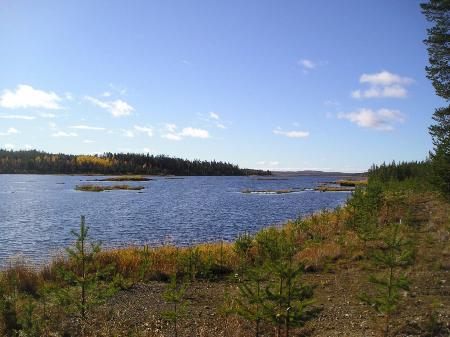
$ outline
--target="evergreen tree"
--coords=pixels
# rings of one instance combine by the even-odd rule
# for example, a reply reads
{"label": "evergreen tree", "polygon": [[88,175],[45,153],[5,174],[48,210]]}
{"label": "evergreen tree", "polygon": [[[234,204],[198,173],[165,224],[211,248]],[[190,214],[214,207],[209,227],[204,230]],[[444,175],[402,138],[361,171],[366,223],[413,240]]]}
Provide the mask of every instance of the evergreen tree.
{"label": "evergreen tree", "polygon": [[373,292],[369,294],[364,294],[360,296],[363,301],[373,306],[376,311],[385,315],[384,337],[390,336],[390,319],[392,314],[397,308],[398,302],[400,301],[399,290],[408,290],[409,282],[406,276],[401,270],[411,265],[414,260],[412,242],[405,234],[406,228],[399,223],[388,224],[388,226],[381,234],[381,243],[380,247],[376,248],[370,258],[376,268],[381,271],[379,273],[370,275],[369,281],[374,287]]}
{"label": "evergreen tree", "polygon": [[301,275],[303,271],[303,266],[293,260],[298,248],[294,243],[292,232],[287,235],[286,231],[282,231],[277,241],[276,254],[279,254],[279,259],[271,260],[267,262],[268,273],[273,276],[266,287],[266,300],[264,305],[266,316],[275,324],[277,332],[277,337],[281,337],[283,328],[285,337],[289,337],[291,328],[301,326],[308,320],[312,318],[313,312],[310,307],[313,302],[313,288],[301,282]]}
{"label": "evergreen tree", "polygon": [[178,337],[178,322],[180,318],[185,314],[189,302],[184,299],[187,288],[187,282],[178,283],[176,274],[171,276],[170,282],[167,286],[166,290],[164,294],[164,298],[171,308],[163,313],[163,317],[173,325],[174,336]]}
{"label": "evergreen tree", "polygon": [[435,24],[427,30],[428,38],[424,41],[428,48],[429,60],[430,65],[426,67],[427,77],[431,80],[437,95],[441,97],[445,100],[447,107],[437,108],[433,116],[434,124],[430,126],[429,131],[432,137],[434,148],[431,154],[432,164],[434,171],[434,181],[445,197],[450,200],[450,92],[450,0],[430,0],[426,3],[421,4],[422,11],[430,23]]}
{"label": "evergreen tree", "polygon": [[58,290],[57,295],[60,302],[69,313],[78,313],[82,320],[86,319],[88,309],[94,305],[101,303],[109,296],[115,292],[114,282],[108,282],[111,272],[111,266],[101,268],[97,260],[97,257],[101,250],[100,243],[90,243],[88,233],[89,228],[85,224],[85,217],[81,216],[80,228],[79,232],[72,231],[71,233],[76,239],[74,247],[66,249],[69,259],[66,267],[62,267],[59,272],[65,282],[65,286]]}
{"label": "evergreen tree", "polygon": [[241,281],[238,285],[239,292],[236,298],[234,309],[233,311],[248,321],[254,322],[255,326],[255,336],[259,337],[261,332],[261,324],[265,318],[265,307],[264,309],[265,293],[263,287],[263,282],[267,279],[266,271],[261,267],[254,267],[256,268],[249,269],[244,281]]}

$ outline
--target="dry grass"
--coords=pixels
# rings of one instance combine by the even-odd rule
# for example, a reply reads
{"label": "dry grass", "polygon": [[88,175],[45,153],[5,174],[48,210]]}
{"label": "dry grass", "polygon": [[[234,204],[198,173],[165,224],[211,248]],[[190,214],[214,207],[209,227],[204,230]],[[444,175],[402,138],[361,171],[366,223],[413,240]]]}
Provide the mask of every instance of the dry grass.
{"label": "dry grass", "polygon": [[98,192],[116,190],[141,190],[145,188],[144,186],[119,185],[97,185],[88,184],[84,185],[76,185],[75,190],[79,191],[94,192]]}
{"label": "dry grass", "polygon": [[342,247],[338,243],[330,242],[325,243],[313,245],[302,250],[297,254],[296,259],[300,262],[305,265],[305,269],[311,271],[315,271],[324,270],[328,264],[335,261],[342,256]]}
{"label": "dry grass", "polygon": [[336,181],[336,184],[338,184],[341,186],[357,187],[358,186],[367,186],[368,184],[368,180],[366,179],[362,180],[340,180]]}

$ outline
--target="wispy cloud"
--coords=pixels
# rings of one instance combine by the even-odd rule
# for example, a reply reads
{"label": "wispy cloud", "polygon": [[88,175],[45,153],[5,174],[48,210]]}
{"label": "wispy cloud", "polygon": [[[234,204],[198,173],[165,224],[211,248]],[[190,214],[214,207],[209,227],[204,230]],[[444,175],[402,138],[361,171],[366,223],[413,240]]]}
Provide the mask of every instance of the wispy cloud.
{"label": "wispy cloud", "polygon": [[126,137],[130,138],[134,138],[135,136],[134,132],[131,130],[123,129],[121,130],[123,135]]}
{"label": "wispy cloud", "polygon": [[209,138],[209,132],[206,130],[197,128],[187,127],[185,128],[183,128],[180,134],[181,137],[185,137],[202,138]]}
{"label": "wispy cloud", "polygon": [[403,123],[405,119],[404,115],[397,110],[381,109],[377,111],[373,111],[372,109],[363,108],[355,112],[337,114],[339,119],[345,119],[361,127],[365,128],[369,128],[381,131],[389,131],[393,130],[396,123]]}
{"label": "wispy cloud", "polygon": [[336,107],[340,106],[340,102],[335,100],[327,100],[323,102],[324,106],[329,107]]}
{"label": "wispy cloud", "polygon": [[29,85],[19,84],[15,91],[6,89],[0,96],[0,107],[12,109],[23,108],[32,108],[55,109],[61,109],[59,103],[61,99],[56,93],[52,92],[48,92],[36,89]]}
{"label": "wispy cloud", "polygon": [[71,129],[87,130],[102,131],[106,130],[106,129],[102,127],[98,127],[85,125],[77,125],[73,126],[70,126]]}
{"label": "wispy cloud", "polygon": [[210,118],[215,120],[219,120],[220,118],[219,114],[215,112],[209,112],[209,116]]}
{"label": "wispy cloud", "polygon": [[87,140],[83,140],[83,143],[87,144],[94,143],[94,141],[93,140],[85,139]]}
{"label": "wispy cloud", "polygon": [[380,72],[373,74],[365,74],[361,75],[360,80],[361,83],[368,83],[372,85],[376,85],[387,86],[395,84],[408,85],[414,82],[413,79],[394,74],[384,70]]}
{"label": "wispy cloud", "polygon": [[162,135],[162,138],[166,138],[166,139],[178,141],[182,139],[182,137],[176,134],[172,133],[166,133]]}
{"label": "wispy cloud", "polygon": [[109,86],[111,90],[122,96],[127,94],[127,88],[126,88],[122,86],[116,85],[112,83],[110,83]]}
{"label": "wispy cloud", "polygon": [[71,132],[58,131],[58,132],[53,133],[51,136],[56,138],[71,137],[77,137],[78,135],[77,133]]}
{"label": "wispy cloud", "polygon": [[317,66],[317,64],[311,60],[309,59],[300,59],[299,61],[298,59],[298,64],[303,67],[304,70],[311,70],[316,68]]}
{"label": "wispy cloud", "polygon": [[138,132],[147,134],[148,137],[153,137],[153,127],[145,126],[134,125],[134,130]]}
{"label": "wispy cloud", "polygon": [[35,116],[23,115],[0,115],[0,119],[4,119],[19,120],[33,120],[37,118]]}
{"label": "wispy cloud", "polygon": [[284,136],[290,138],[305,138],[309,137],[310,133],[307,131],[300,131],[296,130],[286,131],[283,130],[279,127],[277,127],[277,128],[273,130],[273,132],[275,135],[279,135]]}
{"label": "wispy cloud", "polygon": [[408,77],[403,77],[384,70],[380,72],[372,74],[364,74],[360,76],[359,82],[363,84],[368,84],[369,88],[363,90],[361,89],[352,91],[351,96],[356,99],[369,98],[403,98],[407,97],[407,91],[406,87],[414,82],[414,80]]}
{"label": "wispy cloud", "polygon": [[56,118],[57,116],[56,114],[50,113],[40,113],[39,116],[43,118]]}
{"label": "wispy cloud", "polygon": [[170,140],[174,140],[178,141],[183,139],[184,138],[188,137],[195,138],[201,138],[203,139],[210,138],[210,134],[207,130],[198,128],[188,127],[183,128],[180,132],[177,132],[178,128],[175,124],[166,124],[165,128],[163,131],[162,137]]}
{"label": "wispy cloud", "polygon": [[131,115],[131,114],[134,110],[134,108],[126,102],[120,99],[112,101],[103,101],[96,98],[90,96],[86,96],[85,99],[89,101],[96,106],[100,107],[100,108],[104,109],[110,113],[115,117],[119,117]]}
{"label": "wispy cloud", "polygon": [[5,136],[14,135],[20,133],[16,128],[12,127],[8,128],[5,132],[0,132],[0,136]]}
{"label": "wispy cloud", "polygon": [[227,129],[226,123],[223,122],[225,121],[222,121],[220,116],[219,113],[211,111],[206,116],[202,114],[199,114],[200,118],[210,124],[212,124],[216,127],[220,129]]}

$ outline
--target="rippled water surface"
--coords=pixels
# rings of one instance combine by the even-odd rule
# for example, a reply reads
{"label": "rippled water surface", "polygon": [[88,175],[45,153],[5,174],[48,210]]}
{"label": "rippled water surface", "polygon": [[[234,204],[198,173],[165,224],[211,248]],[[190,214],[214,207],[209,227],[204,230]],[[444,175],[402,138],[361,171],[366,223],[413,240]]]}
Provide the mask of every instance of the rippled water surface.
{"label": "rippled water surface", "polygon": [[[241,232],[254,232],[267,225],[278,223],[325,208],[333,208],[344,203],[349,195],[345,192],[327,193],[304,191],[287,194],[245,194],[240,192],[245,189],[264,189],[313,188],[320,182],[334,180],[334,177],[296,177],[285,180],[260,180],[253,177],[185,177],[181,179],[169,179],[157,177],[147,182],[132,182],[127,184],[146,186],[143,191],[113,191],[96,193],[75,191],[74,187],[93,177],[81,176],[10,175],[0,175],[0,264],[4,264],[5,258],[20,253],[35,262],[45,261],[53,254],[73,241],[69,230],[78,228],[80,215],[85,215],[93,237],[102,241],[104,245],[118,247],[131,244],[160,244],[168,240],[180,245],[221,239],[232,240]],[[104,182],[100,184],[114,184]]]}

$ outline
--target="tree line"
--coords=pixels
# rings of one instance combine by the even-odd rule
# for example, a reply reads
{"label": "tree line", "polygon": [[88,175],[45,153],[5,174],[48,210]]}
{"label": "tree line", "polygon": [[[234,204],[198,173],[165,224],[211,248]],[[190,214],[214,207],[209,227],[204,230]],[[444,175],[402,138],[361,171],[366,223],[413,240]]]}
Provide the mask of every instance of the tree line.
{"label": "tree line", "polygon": [[208,175],[219,176],[256,175],[269,175],[270,171],[243,169],[236,165],[220,161],[212,161],[190,160],[171,157],[164,155],[158,155],[127,153],[105,153],[101,155],[87,155],[53,154],[35,150],[23,151],[10,151],[0,149],[0,173],[19,174],[92,174],[115,175],[128,174],[161,175],[206,176]]}

